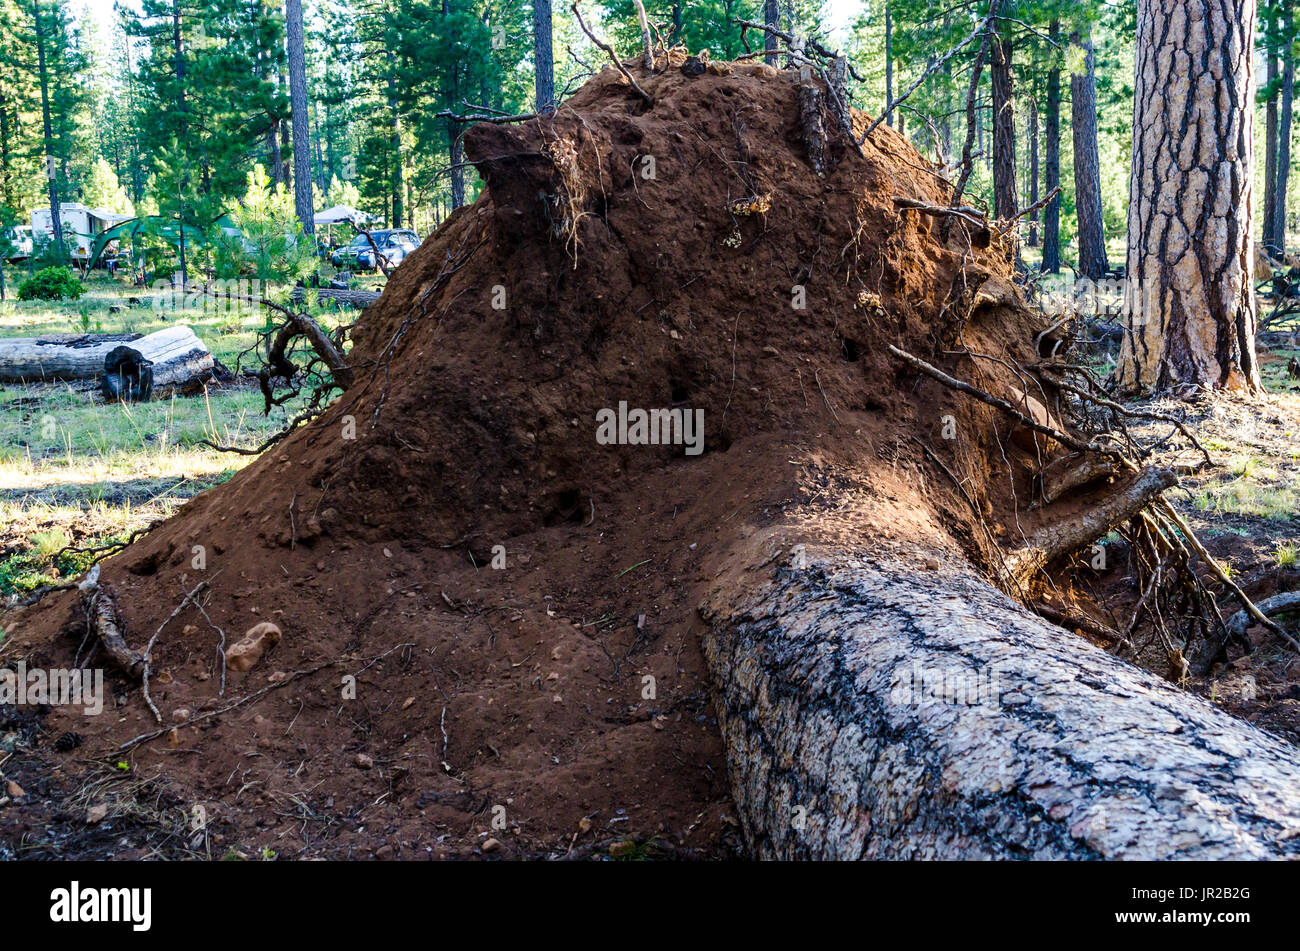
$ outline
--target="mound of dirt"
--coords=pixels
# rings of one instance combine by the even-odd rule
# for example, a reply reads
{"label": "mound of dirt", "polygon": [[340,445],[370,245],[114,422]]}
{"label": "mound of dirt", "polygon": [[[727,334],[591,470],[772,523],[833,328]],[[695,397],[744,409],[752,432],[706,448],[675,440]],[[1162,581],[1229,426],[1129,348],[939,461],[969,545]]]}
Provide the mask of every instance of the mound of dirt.
{"label": "mound of dirt", "polygon": [[[119,752],[119,746],[158,728],[135,683],[110,670],[115,697],[98,718],[55,708],[17,768],[29,800],[0,816],[6,838],[27,834],[40,855],[92,850],[86,832],[58,840],[59,816],[85,829],[63,802],[109,804],[101,841],[154,848],[127,794],[86,761],[165,786],[178,808],[204,803],[210,835],[161,847],[306,855],[582,854],[618,839],[655,840],[676,854],[724,855],[737,847],[722,750],[701,645],[701,594],[764,533],[798,507],[834,510],[848,496],[897,504],[857,506],[856,537],[901,538],[948,532],[977,557],[982,544],[965,499],[928,464],[916,440],[935,446],[994,525],[1015,492],[1026,494],[1034,442],[1021,449],[992,410],[922,379],[886,351],[891,343],[934,361],[954,346],[1031,361],[1041,323],[1020,303],[998,242],[981,249],[963,224],[901,208],[895,198],[946,205],[950,187],[907,142],[882,125],[859,154],[828,118],[827,173],[812,171],[796,73],[741,63],[692,77],[675,68],[636,76],[655,102],[648,107],[613,69],[604,69],[552,116],[517,126],[477,125],[466,134],[466,151],[488,184],[482,198],[451,216],[398,270],[353,333],[358,382],[323,415],[103,566],[138,651],[199,581],[208,581],[203,613],[187,605],[157,637],[151,691],[166,725],[214,715]],[[70,593],[12,616],[16,656],[31,666],[70,667],[85,631]],[[703,413],[702,452],[682,433],[668,444],[638,444],[636,409]],[[270,620],[284,635],[248,672],[223,674],[216,646]],[[989,391],[1009,393],[1015,376],[995,360],[963,365]],[[55,738],[72,730],[85,738],[76,754],[56,751]],[[629,438],[609,444],[624,415]]]}

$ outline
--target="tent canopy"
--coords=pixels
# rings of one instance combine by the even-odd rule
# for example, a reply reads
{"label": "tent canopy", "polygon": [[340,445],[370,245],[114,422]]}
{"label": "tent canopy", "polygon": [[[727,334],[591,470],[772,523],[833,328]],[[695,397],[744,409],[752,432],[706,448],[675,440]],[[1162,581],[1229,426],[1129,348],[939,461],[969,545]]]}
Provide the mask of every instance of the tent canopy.
{"label": "tent canopy", "polygon": [[367,222],[374,221],[376,217],[360,210],[340,205],[336,205],[315,214],[313,219],[315,225],[326,225],[344,223],[350,223],[354,221]]}

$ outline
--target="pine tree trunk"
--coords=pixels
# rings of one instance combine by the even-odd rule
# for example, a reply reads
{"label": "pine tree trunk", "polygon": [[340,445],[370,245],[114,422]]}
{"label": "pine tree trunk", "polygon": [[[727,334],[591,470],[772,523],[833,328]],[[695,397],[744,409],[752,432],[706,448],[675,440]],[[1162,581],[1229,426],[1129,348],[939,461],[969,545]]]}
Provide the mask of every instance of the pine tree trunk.
{"label": "pine tree trunk", "polygon": [[[884,52],[885,60],[885,104],[886,108],[893,100],[892,16],[889,4],[885,3],[885,29],[884,42],[885,48]],[[892,127],[894,123],[892,112],[886,119],[886,124]]]}
{"label": "pine tree trunk", "polygon": [[[1029,196],[1029,207],[1036,206],[1040,197],[1039,118],[1036,98],[1030,96],[1028,103],[1029,174],[1030,181]],[[1027,243],[1029,247],[1039,247],[1039,211],[1033,211],[1029,217]]]}
{"label": "pine tree trunk", "polygon": [[[779,0],[764,0],[764,24],[772,29],[780,29],[780,7]],[[778,64],[778,50],[777,36],[767,31],[764,44],[765,54],[764,60],[766,64],[774,66]]]}
{"label": "pine tree trunk", "polygon": [[388,72],[386,77],[387,93],[387,103],[390,114],[391,129],[390,134],[390,186],[392,206],[392,227],[400,228],[405,215],[405,194],[404,161],[402,151],[402,124],[400,106],[396,92],[395,59],[391,51],[386,51]]}
{"label": "pine tree trunk", "polygon": [[991,76],[993,109],[994,189],[994,213],[997,218],[1008,221],[1015,217],[1017,210],[1015,167],[1016,160],[1014,91],[1012,75],[1012,46],[1008,37],[999,34],[994,36],[991,45]]}
{"label": "pine tree trunk", "polygon": [[[1054,66],[1047,73],[1044,125],[1045,141],[1045,188],[1050,193],[1060,185],[1060,137],[1061,71],[1059,66]],[[1059,273],[1060,267],[1059,228],[1060,214],[1060,195],[1056,196],[1045,206],[1044,213],[1042,270],[1046,273]],[[1053,20],[1049,28],[1049,35],[1054,42],[1059,41],[1060,34],[1059,23]]]}
{"label": "pine tree trunk", "polygon": [[47,178],[47,194],[51,218],[52,240],[56,255],[61,259],[65,254],[64,248],[57,172],[54,162],[54,148],[50,102],[46,40],[40,9],[41,0],[32,0],[33,23],[37,50],[44,152],[44,173]]}
{"label": "pine tree trunk", "polygon": [[555,103],[554,79],[552,9],[551,0],[533,0],[532,7],[534,36],[535,86],[535,107],[539,114]]}
{"label": "pine tree trunk", "polygon": [[314,214],[312,192],[311,157],[309,139],[309,124],[305,64],[302,0],[285,0],[292,128],[295,210],[307,236],[314,235]]}
{"label": "pine tree trunk", "polygon": [[1138,0],[1134,131],[1130,191],[1125,306],[1127,324],[1116,373],[1123,390],[1146,393],[1186,385],[1256,394],[1262,392],[1255,350],[1256,304],[1253,286],[1253,42],[1257,0],[1233,0],[1202,8],[1194,19],[1182,0]]}
{"label": "pine tree trunk", "polygon": [[1096,105],[1095,56],[1091,39],[1081,44],[1080,37],[1077,33],[1072,36],[1072,43],[1083,46],[1086,53],[1086,70],[1071,77],[1072,117],[1076,203],[1078,223],[1078,269],[1080,274],[1094,280],[1102,278],[1108,271],[1101,197]]}
{"label": "pine tree trunk", "polygon": [[1282,79],[1275,189],[1271,209],[1271,231],[1274,244],[1279,253],[1286,253],[1287,226],[1286,222],[1287,200],[1291,160],[1291,139],[1293,119],[1295,64],[1291,46],[1292,42],[1293,12],[1288,6],[1283,12],[1282,33],[1284,38]]}
{"label": "pine tree trunk", "polygon": [[1278,247],[1273,234],[1274,215],[1273,211],[1276,193],[1278,137],[1278,101],[1280,89],[1276,85],[1279,75],[1278,59],[1271,51],[1266,54],[1267,72],[1266,78],[1270,89],[1270,94],[1266,104],[1265,119],[1265,146],[1264,209],[1262,227],[1262,246],[1268,254],[1277,255]]}

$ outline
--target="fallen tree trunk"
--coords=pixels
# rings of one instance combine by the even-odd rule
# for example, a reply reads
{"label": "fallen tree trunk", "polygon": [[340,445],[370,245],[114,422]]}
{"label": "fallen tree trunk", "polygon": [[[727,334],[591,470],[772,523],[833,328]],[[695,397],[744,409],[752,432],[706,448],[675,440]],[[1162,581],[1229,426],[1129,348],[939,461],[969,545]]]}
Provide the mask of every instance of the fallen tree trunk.
{"label": "fallen tree trunk", "polygon": [[101,390],[107,401],[146,401],[155,396],[165,396],[175,390],[195,390],[212,377],[215,367],[212,354],[188,326],[175,326],[149,335],[127,344],[117,346],[105,356],[102,367]]}
{"label": "fallen tree trunk", "polygon": [[0,382],[31,383],[94,378],[103,371],[104,359],[115,347],[140,338],[140,334],[84,334],[80,335],[49,335],[31,338],[0,338]]}
{"label": "fallen tree trunk", "polygon": [[[322,287],[314,290],[319,301],[332,301],[359,309],[363,309],[372,304],[380,298],[381,293],[376,291],[354,290]],[[301,303],[305,296],[302,288],[297,288],[291,296],[291,300],[296,303]]]}
{"label": "fallen tree trunk", "polygon": [[[805,549],[798,568],[782,568],[760,585],[721,584],[701,611],[711,627],[704,644],[714,678],[734,800],[751,850],[759,857],[858,859],[1252,859],[1300,855],[1300,759],[1295,748],[1045,622],[1000,593],[963,560],[913,546],[874,544],[867,554]],[[945,563],[939,571],[925,570],[937,558]]]}

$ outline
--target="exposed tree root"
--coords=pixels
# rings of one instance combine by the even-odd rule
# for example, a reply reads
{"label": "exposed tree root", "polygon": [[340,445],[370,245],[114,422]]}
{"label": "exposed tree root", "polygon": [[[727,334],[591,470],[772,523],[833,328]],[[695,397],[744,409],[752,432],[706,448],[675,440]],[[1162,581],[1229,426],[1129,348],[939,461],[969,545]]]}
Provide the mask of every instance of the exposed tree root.
{"label": "exposed tree root", "polygon": [[1007,555],[1006,568],[1015,584],[1022,587],[1028,586],[1034,576],[1050,564],[1081,550],[1135,516],[1154,502],[1163,491],[1177,484],[1177,478],[1169,470],[1150,468],[1142,472],[1125,487],[1104,500],[1081,517],[1068,519],[1047,525],[1026,537],[1025,544]]}
{"label": "exposed tree root", "polygon": [[127,644],[124,637],[124,625],[112,588],[99,584],[100,566],[96,564],[78,585],[79,597],[89,631],[102,646],[115,665],[134,679],[141,679],[147,667],[147,661],[143,655],[132,650]]}
{"label": "exposed tree root", "polygon": [[[1078,405],[1057,405],[1076,417],[1086,436],[1076,436],[1025,413],[1028,400],[1019,400],[1021,406],[958,379],[892,344],[888,350],[913,368],[952,389],[992,406],[1024,427],[1075,451],[1073,455],[1042,463],[1038,479],[1043,502],[1050,505],[1075,490],[1126,471],[1136,476],[1081,517],[1074,515],[1036,530],[1019,549],[1004,554],[996,578],[1009,591],[1024,593],[1041,571],[1117,530],[1129,541],[1134,579],[1141,594],[1128,627],[1118,639],[1119,646],[1136,651],[1134,636],[1144,619],[1169,660],[1171,677],[1181,681],[1192,669],[1186,657],[1194,643],[1202,642],[1195,671],[1206,674],[1231,640],[1249,649],[1245,636],[1225,626],[1215,596],[1193,569],[1193,555],[1243,606],[1245,614],[1300,649],[1300,644],[1266,616],[1208,553],[1185,520],[1161,494],[1178,483],[1173,467],[1143,469],[1141,465],[1169,436],[1154,445],[1141,445],[1124,426],[1125,417],[1165,421],[1202,455],[1205,465],[1213,460],[1182,421],[1165,414],[1130,409],[1109,398],[1103,386],[1087,368],[1059,362],[1039,365],[1048,388],[1077,398]],[[1035,378],[1030,370],[996,361],[1015,371],[1022,385]],[[1083,380],[1078,386],[1063,378],[1069,372]],[[1173,620],[1182,637],[1169,628]]]}

